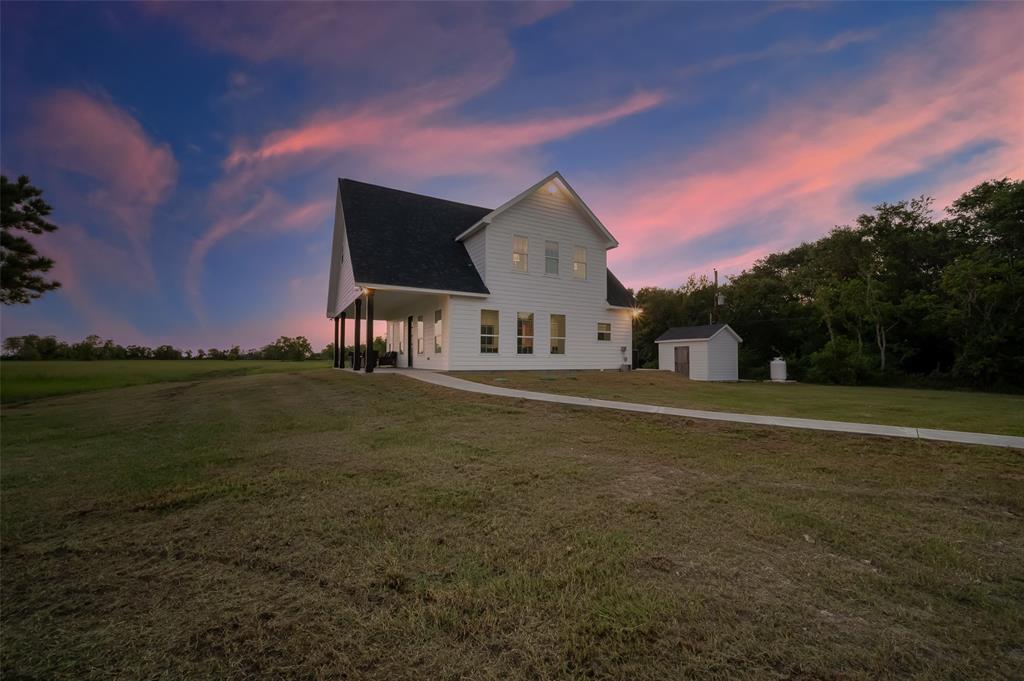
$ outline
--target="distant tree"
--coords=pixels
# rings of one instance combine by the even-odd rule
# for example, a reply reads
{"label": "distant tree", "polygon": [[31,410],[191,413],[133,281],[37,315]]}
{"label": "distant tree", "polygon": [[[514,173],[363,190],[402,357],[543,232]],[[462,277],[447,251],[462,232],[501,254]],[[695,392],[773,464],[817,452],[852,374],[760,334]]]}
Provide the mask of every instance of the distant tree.
{"label": "distant tree", "polygon": [[59,282],[45,279],[43,275],[53,267],[55,261],[39,254],[34,245],[26,237],[13,233],[17,230],[35,235],[57,231],[58,227],[45,219],[52,211],[51,206],[42,199],[42,191],[30,184],[28,176],[20,176],[16,183],[11,183],[6,176],[0,175],[0,267],[0,302],[7,304],[25,304],[60,286]]}
{"label": "distant tree", "polygon": [[147,359],[152,358],[153,352],[149,347],[136,345],[129,345],[126,349],[126,359]]}
{"label": "distant tree", "polygon": [[107,339],[99,350],[99,358],[106,360],[118,360],[127,358],[127,352],[125,348],[117,344],[112,339]]}
{"label": "distant tree", "polygon": [[197,359],[201,360],[206,358],[206,351],[201,348],[197,350],[196,355],[196,359]]}
{"label": "distant tree", "polygon": [[90,335],[78,343],[73,344],[70,349],[71,358],[80,361],[90,361],[100,358],[101,338],[97,335]]}
{"label": "distant tree", "polygon": [[230,348],[226,353],[226,359],[231,360],[238,360],[241,355],[240,347],[236,345]]}
{"label": "distant tree", "polygon": [[161,345],[153,350],[153,358],[160,360],[175,360],[182,359],[182,352],[170,345]]}

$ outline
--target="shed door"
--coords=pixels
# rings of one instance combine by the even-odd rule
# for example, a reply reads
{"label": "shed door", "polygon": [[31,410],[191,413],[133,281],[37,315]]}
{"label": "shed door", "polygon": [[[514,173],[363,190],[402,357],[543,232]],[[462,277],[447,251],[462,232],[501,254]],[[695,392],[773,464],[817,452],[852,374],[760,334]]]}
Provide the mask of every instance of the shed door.
{"label": "shed door", "polygon": [[689,368],[689,346],[676,346],[674,350],[675,368],[675,372],[680,373],[689,378],[690,373]]}

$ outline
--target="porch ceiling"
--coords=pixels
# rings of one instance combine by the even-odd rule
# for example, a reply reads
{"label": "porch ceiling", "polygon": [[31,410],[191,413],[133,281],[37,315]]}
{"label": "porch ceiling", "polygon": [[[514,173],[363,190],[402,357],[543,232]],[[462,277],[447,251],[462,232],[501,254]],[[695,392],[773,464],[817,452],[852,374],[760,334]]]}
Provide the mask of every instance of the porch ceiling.
{"label": "porch ceiling", "polygon": [[[406,311],[428,305],[439,304],[445,294],[381,289],[375,289],[374,296],[374,314],[375,320],[382,321],[397,319],[406,316]],[[345,311],[350,318],[354,315],[354,302]]]}

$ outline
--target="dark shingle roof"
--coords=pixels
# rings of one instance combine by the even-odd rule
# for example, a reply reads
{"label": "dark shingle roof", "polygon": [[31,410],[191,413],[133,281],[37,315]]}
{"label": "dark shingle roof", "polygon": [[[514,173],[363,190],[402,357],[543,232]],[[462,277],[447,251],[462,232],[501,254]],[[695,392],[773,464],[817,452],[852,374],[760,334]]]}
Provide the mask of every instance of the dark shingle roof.
{"label": "dark shingle roof", "polygon": [[490,209],[425,196],[342,178],[339,185],[352,264],[356,282],[477,293],[489,293],[463,244],[454,238],[489,213]]}
{"label": "dark shingle roof", "polygon": [[723,323],[709,325],[680,327],[674,327],[669,329],[655,340],[657,341],[709,339],[716,333],[727,325]]}
{"label": "dark shingle roof", "polygon": [[[489,293],[462,242],[455,241],[456,237],[493,210],[347,179],[340,179],[340,191],[351,260],[356,282],[488,294]],[[611,271],[607,269],[607,302],[612,306],[632,307],[636,302]]]}
{"label": "dark shingle roof", "polygon": [[607,273],[607,301],[609,305],[621,307],[635,307],[635,298],[608,268]]}

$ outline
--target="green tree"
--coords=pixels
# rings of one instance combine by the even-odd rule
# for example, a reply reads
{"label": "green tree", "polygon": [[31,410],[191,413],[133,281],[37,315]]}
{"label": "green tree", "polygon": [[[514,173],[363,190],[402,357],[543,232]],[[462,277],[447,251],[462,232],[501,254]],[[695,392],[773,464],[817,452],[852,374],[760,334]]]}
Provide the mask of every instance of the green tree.
{"label": "green tree", "polygon": [[56,231],[58,227],[45,219],[52,211],[51,206],[42,199],[42,191],[31,185],[27,176],[21,176],[12,184],[6,176],[0,175],[0,267],[0,302],[7,304],[25,304],[60,286],[59,282],[46,279],[43,275],[53,267],[55,261],[39,254],[35,247],[25,236],[14,233],[18,231],[38,235]]}

